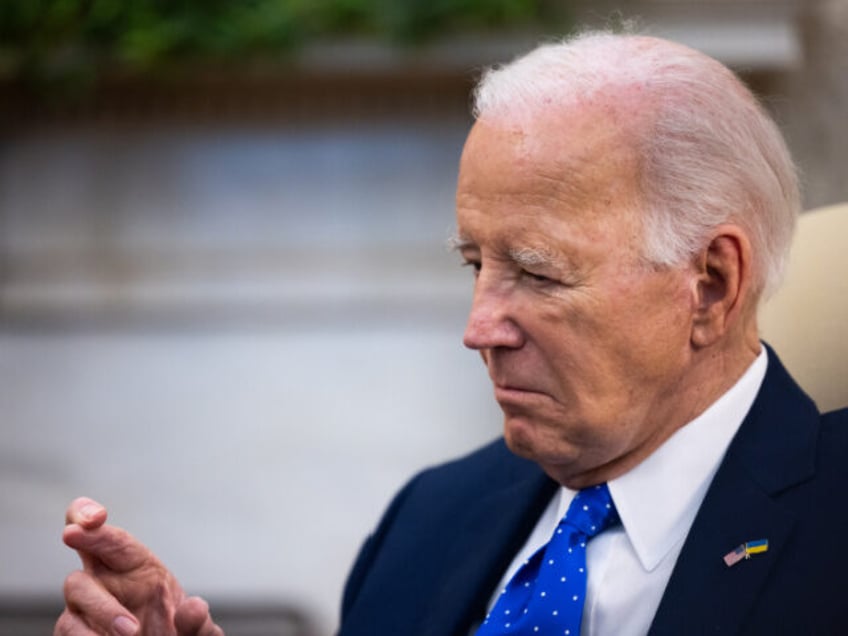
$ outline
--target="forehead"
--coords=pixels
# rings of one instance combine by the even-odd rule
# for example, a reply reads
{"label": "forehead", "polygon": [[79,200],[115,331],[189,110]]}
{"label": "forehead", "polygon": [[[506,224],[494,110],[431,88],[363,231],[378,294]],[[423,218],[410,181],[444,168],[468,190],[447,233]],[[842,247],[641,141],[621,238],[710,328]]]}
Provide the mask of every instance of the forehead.
{"label": "forehead", "polygon": [[461,160],[457,192],[457,209],[459,230],[464,239],[479,240],[470,234],[499,232],[506,235],[534,233],[553,239],[559,230],[572,234],[577,227],[592,240],[609,233],[610,229],[638,224],[638,159],[631,132],[624,128],[608,113],[594,109],[578,110],[557,116],[544,114],[520,125],[482,120],[475,124],[466,143]]}

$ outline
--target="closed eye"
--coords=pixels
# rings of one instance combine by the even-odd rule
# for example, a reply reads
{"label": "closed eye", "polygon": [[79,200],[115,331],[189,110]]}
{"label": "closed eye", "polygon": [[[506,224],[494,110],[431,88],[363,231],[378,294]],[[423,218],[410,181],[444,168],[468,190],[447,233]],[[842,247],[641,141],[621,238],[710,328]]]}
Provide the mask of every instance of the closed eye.
{"label": "closed eye", "polygon": [[464,260],[461,267],[467,267],[473,269],[473,273],[475,277],[480,273],[481,267],[481,262],[472,260]]}
{"label": "closed eye", "polygon": [[536,282],[543,283],[551,283],[555,282],[554,279],[548,277],[544,275],[534,273],[530,271],[526,270],[522,270],[522,275],[531,279]]}

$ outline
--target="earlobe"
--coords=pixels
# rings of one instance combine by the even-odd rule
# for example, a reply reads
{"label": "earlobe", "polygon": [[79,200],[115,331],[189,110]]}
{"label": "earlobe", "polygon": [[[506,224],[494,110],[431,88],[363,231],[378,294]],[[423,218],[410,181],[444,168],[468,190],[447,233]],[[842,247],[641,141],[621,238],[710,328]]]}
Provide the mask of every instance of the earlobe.
{"label": "earlobe", "polygon": [[692,344],[698,348],[708,347],[723,338],[739,320],[750,286],[750,242],[738,226],[728,225],[718,227],[709,243],[696,258],[697,277],[695,291],[695,314],[692,330]]}

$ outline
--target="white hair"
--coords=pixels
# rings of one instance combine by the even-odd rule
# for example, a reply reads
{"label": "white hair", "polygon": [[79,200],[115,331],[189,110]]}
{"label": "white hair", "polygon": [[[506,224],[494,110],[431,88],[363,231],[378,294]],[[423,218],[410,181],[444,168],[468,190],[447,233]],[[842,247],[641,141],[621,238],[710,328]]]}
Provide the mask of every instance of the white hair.
{"label": "white hair", "polygon": [[642,110],[626,133],[639,160],[641,203],[644,207],[644,256],[651,264],[667,266],[681,264],[706,246],[710,232],[721,223],[732,221],[746,229],[753,247],[755,292],[772,293],[781,281],[800,204],[797,174],[780,131],[752,94],[732,72],[712,58],[681,45],[652,37],[590,32],[557,43],[545,44],[505,66],[487,70],[475,90],[473,111],[476,118],[508,118],[511,122],[531,117],[542,109],[569,108],[598,96],[608,100],[632,94]]}

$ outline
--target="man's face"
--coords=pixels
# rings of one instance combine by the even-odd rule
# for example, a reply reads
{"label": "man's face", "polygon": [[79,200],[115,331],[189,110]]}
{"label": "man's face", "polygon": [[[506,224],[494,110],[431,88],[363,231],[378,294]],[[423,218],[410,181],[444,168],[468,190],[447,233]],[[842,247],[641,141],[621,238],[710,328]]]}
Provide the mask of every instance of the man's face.
{"label": "man's face", "polygon": [[694,414],[687,412],[686,368],[689,361],[694,279],[690,267],[655,269],[640,260],[642,241],[636,159],[614,126],[595,115],[576,113],[558,120],[512,129],[478,121],[468,138],[461,163],[456,197],[461,256],[476,271],[473,302],[464,339],[465,345],[481,352],[505,418],[505,438],[515,453],[537,461],[554,479],[576,488],[617,476],[640,461]]}

